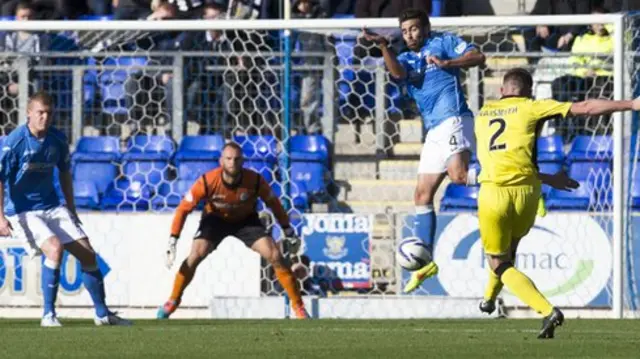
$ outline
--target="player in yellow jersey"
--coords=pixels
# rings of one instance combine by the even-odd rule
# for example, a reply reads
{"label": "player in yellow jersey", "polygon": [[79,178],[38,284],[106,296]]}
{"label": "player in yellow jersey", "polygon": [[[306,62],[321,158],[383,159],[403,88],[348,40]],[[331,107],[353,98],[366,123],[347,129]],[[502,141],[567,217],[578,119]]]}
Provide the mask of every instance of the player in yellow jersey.
{"label": "player in yellow jersey", "polygon": [[566,191],[579,185],[562,172],[554,174],[540,174],[537,169],[535,144],[537,135],[545,120],[570,115],[597,115],[628,110],[640,110],[640,100],[628,101],[590,100],[577,103],[563,103],[552,100],[535,100],[531,98],[533,81],[529,72],[523,69],[512,69],[504,77],[500,100],[486,105],[480,111],[475,120],[477,154],[481,167],[479,178],[478,213],[480,234],[491,272],[484,300],[480,306],[481,311],[492,312],[495,308],[494,300],[504,284],[516,296],[533,309],[544,316],[543,325],[537,338],[553,338],[555,328],[563,323],[564,317],[561,311],[551,305],[528,277],[514,267],[515,254],[519,240],[527,234],[534,223],[540,196],[541,182]]}

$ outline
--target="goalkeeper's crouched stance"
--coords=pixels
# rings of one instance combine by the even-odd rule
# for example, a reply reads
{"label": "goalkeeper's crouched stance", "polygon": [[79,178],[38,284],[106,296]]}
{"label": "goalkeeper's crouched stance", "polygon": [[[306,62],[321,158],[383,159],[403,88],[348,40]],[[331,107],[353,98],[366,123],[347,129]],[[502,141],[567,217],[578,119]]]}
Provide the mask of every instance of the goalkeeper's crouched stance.
{"label": "goalkeeper's crouched stance", "polygon": [[194,276],[197,267],[221,242],[226,236],[235,236],[271,263],[278,279],[290,297],[295,315],[299,318],[308,318],[303,302],[298,284],[289,267],[285,265],[282,254],[260,220],[256,208],[258,197],[273,211],[294,253],[301,244],[290,225],[288,217],[278,198],[274,196],[269,185],[261,175],[251,170],[243,169],[243,157],[241,147],[235,143],[229,143],[224,146],[220,162],[221,167],[208,172],[197,180],[181,202],[177,209],[173,220],[167,253],[167,267],[171,267],[175,258],[177,241],[183,228],[187,216],[201,201],[205,201],[204,211],[188,257],[183,261],[175,278],[173,290],[169,299],[158,311],[157,318],[168,318],[179,306],[184,291]]}

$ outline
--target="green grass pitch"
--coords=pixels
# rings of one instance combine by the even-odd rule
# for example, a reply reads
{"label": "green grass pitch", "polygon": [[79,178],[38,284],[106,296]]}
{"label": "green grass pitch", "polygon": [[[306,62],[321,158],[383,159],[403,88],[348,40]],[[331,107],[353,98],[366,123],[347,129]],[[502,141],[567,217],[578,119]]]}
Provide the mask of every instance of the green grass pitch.
{"label": "green grass pitch", "polygon": [[537,340],[536,334],[540,324],[538,320],[503,320],[323,320],[307,321],[285,320],[177,320],[161,321],[137,320],[132,327],[94,327],[91,321],[75,320],[63,321],[64,328],[40,328],[37,320],[0,320],[0,358],[266,358],[483,358],[640,358],[640,320],[568,320],[557,331],[554,340]]}

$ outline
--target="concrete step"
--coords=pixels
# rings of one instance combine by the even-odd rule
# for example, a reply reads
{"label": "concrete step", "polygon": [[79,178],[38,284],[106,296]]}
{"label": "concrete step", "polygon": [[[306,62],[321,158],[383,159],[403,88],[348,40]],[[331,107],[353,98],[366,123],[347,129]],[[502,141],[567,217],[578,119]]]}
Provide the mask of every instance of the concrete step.
{"label": "concrete step", "polygon": [[399,142],[422,142],[422,120],[419,118],[416,119],[411,119],[403,120],[399,121]]}
{"label": "concrete step", "polygon": [[342,187],[338,196],[338,200],[343,201],[402,201],[406,200],[409,201],[413,199],[415,187],[415,180],[348,180],[348,187]]}
{"label": "concrete step", "polygon": [[404,143],[402,142],[394,145],[393,150],[393,155],[414,155],[419,157],[422,149],[423,144],[419,142]]}
{"label": "concrete step", "polygon": [[390,159],[388,160],[381,160],[379,164],[379,178],[382,180],[415,180],[417,175],[417,170],[419,161],[415,160],[394,160]]}
{"label": "concrete step", "polygon": [[373,159],[369,160],[342,160],[338,157],[334,164],[334,179],[339,180],[362,179],[369,179],[371,180],[376,179],[377,171],[377,160]]}
{"label": "concrete step", "polygon": [[415,207],[413,201],[353,201],[345,201],[339,202],[339,207],[344,211],[356,213],[370,213],[374,214],[395,213],[401,212],[408,213],[413,213]]}

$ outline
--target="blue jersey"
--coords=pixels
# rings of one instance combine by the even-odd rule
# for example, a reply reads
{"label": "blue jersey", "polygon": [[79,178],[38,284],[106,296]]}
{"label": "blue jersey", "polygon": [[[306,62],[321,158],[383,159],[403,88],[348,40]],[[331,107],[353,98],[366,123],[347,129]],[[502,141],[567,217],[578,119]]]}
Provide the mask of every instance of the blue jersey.
{"label": "blue jersey", "polygon": [[459,78],[460,69],[456,68],[441,69],[434,64],[427,64],[426,60],[428,56],[435,56],[442,60],[448,60],[458,58],[475,47],[453,34],[432,32],[419,52],[408,51],[399,55],[398,60],[406,70],[407,76],[405,82],[409,94],[415,101],[421,113],[426,130],[438,125],[447,118],[471,114],[466,102]]}
{"label": "blue jersey", "polygon": [[33,136],[26,125],[21,125],[10,133],[3,142],[0,164],[0,180],[5,184],[5,215],[9,216],[20,213],[35,210],[45,210],[60,206],[61,202],[56,190],[54,172],[55,166],[62,172],[70,171],[69,147],[64,135],[59,131],[53,128],[49,129],[47,134],[42,140]]}

